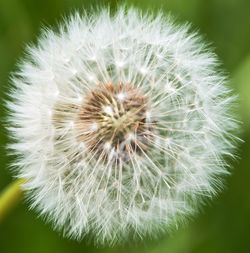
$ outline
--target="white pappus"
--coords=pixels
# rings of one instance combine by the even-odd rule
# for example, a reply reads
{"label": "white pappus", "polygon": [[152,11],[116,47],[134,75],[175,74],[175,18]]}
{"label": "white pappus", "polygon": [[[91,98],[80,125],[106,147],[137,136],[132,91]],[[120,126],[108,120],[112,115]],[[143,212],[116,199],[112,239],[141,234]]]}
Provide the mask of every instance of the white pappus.
{"label": "white pappus", "polygon": [[10,111],[9,128],[13,141],[9,147],[19,156],[14,165],[17,177],[26,178],[27,182],[24,186],[33,208],[53,223],[54,227],[62,231],[66,236],[80,239],[87,235],[91,235],[98,244],[113,244],[121,242],[132,234],[134,237],[153,236],[174,226],[196,211],[200,202],[213,196],[221,186],[221,176],[228,173],[228,166],[224,156],[233,156],[235,138],[233,134],[238,125],[232,110],[235,98],[226,86],[226,78],[220,73],[217,58],[206,46],[198,35],[189,32],[189,26],[177,26],[171,19],[160,14],[154,15],[144,14],[133,8],[121,8],[112,16],[107,8],[93,15],[81,14],[74,14],[60,26],[59,33],[48,30],[43,32],[37,46],[28,47],[28,55],[19,66],[19,70],[12,78],[13,88],[7,106]]}

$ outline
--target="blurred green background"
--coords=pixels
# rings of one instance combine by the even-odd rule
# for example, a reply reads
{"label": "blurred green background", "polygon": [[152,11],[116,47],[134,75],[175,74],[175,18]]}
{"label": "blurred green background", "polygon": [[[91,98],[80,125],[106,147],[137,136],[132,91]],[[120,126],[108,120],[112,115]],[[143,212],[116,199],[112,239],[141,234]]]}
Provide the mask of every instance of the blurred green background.
{"label": "blurred green background", "polygon": [[[0,253],[18,252],[29,253],[85,252],[112,253],[120,252],[177,253],[250,252],[250,104],[250,0],[129,0],[125,3],[134,5],[145,10],[150,9],[160,9],[177,17],[177,21],[181,23],[187,21],[192,22],[194,30],[198,28],[206,40],[211,42],[223,63],[223,67],[228,73],[231,79],[230,84],[239,94],[240,102],[240,108],[239,113],[243,123],[241,137],[245,142],[240,145],[238,154],[242,158],[233,164],[234,169],[232,175],[226,179],[226,189],[209,205],[205,207],[203,212],[192,220],[189,224],[170,235],[166,235],[158,240],[152,241],[146,240],[140,244],[114,248],[97,249],[86,241],[76,242],[63,238],[51,229],[50,225],[46,224],[32,211],[28,210],[27,204],[23,203],[13,210],[0,225]],[[99,4],[109,4],[113,10],[124,1],[36,0],[0,0],[0,99],[4,98],[4,93],[8,91],[9,79],[9,73],[15,70],[16,63],[23,54],[26,43],[32,43],[40,32],[41,25],[50,26],[56,25],[62,15],[66,15],[77,9],[88,9]],[[4,111],[1,101],[0,116],[1,125],[0,130],[0,190],[12,181],[11,174],[8,170],[9,159],[4,148],[7,138],[3,127]]]}

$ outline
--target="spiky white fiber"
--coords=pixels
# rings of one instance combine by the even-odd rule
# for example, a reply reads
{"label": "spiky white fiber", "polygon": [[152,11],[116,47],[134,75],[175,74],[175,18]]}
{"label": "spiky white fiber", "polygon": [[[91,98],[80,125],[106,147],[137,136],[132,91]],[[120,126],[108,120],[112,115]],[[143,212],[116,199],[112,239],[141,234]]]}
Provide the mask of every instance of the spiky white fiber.
{"label": "spiky white fiber", "polygon": [[[234,99],[225,84],[225,78],[220,72],[216,56],[210,52],[197,34],[189,33],[189,26],[177,26],[171,20],[159,14],[155,16],[143,15],[140,11],[130,8],[126,11],[122,7],[112,16],[107,9],[92,15],[81,15],[77,14],[66,20],[57,33],[50,30],[44,31],[37,46],[29,47],[27,59],[22,61],[19,72],[12,78],[14,86],[8,106],[11,112],[10,128],[14,141],[11,148],[19,157],[15,164],[17,176],[29,179],[25,185],[31,204],[35,208],[67,236],[79,239],[86,235],[91,235],[98,244],[121,242],[130,235],[137,237],[157,235],[159,231],[166,230],[197,210],[198,205],[204,198],[213,196],[221,186],[221,176],[228,173],[228,167],[224,159],[225,155],[232,156],[233,144],[233,131],[237,126],[231,111]],[[131,90],[143,93],[137,97],[145,95],[148,107],[136,118],[130,117],[128,126],[145,123],[147,128],[137,134],[136,128],[121,127],[124,117],[116,125],[113,120],[113,112],[127,100],[129,105],[127,111],[131,114],[129,107],[135,99],[123,92],[111,95],[121,104],[113,109],[114,104],[100,106],[100,116],[106,123],[91,121],[91,111],[87,118],[89,125],[79,117],[82,109],[88,106],[88,98],[92,92],[100,92],[100,85],[118,87],[118,83],[133,86]],[[115,145],[110,141],[100,144],[99,135],[105,141],[105,134],[109,134],[114,127],[118,128]],[[107,133],[100,130],[112,124]],[[142,113],[144,118],[135,122]],[[90,147],[87,138],[92,138]]]}

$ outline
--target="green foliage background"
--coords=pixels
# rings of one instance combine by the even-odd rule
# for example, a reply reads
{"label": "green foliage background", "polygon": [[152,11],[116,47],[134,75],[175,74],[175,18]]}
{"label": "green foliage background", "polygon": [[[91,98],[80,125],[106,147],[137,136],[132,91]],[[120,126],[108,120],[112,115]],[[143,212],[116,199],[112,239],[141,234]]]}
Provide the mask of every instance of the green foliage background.
{"label": "green foliage background", "polygon": [[[32,211],[28,210],[27,204],[23,203],[10,213],[0,225],[0,253],[18,252],[29,253],[86,252],[111,253],[135,252],[158,253],[210,253],[219,252],[223,253],[250,252],[250,138],[250,0],[127,0],[126,3],[135,5],[145,10],[160,9],[167,13],[171,12],[180,23],[187,21],[192,22],[194,29],[199,29],[207,41],[211,41],[214,47],[231,79],[230,85],[239,93],[240,107],[239,113],[242,120],[242,128],[241,137],[245,142],[240,145],[238,154],[242,158],[233,164],[234,169],[232,175],[226,179],[227,184],[226,189],[209,205],[205,207],[203,212],[192,220],[189,224],[170,235],[165,236],[155,241],[146,240],[142,243],[122,247],[97,249],[86,241],[76,242],[63,238],[51,229],[50,225],[46,224]],[[4,109],[2,105],[2,99],[9,86],[9,73],[15,70],[16,63],[23,54],[26,43],[32,43],[40,32],[41,25],[52,26],[59,22],[62,15],[66,15],[75,10],[88,9],[99,4],[109,4],[113,10],[124,1],[64,0],[0,0],[0,123],[0,189],[4,188],[12,179],[7,167],[10,161],[4,148],[7,141],[7,136],[3,128],[4,118]]]}

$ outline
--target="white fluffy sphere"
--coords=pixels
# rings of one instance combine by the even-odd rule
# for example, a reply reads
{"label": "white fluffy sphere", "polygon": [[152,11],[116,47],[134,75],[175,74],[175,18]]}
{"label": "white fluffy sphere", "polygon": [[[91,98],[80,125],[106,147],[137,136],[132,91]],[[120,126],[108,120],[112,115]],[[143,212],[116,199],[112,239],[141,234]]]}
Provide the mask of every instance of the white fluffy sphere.
{"label": "white fluffy sphere", "polygon": [[121,7],[114,16],[106,9],[95,15],[74,15],[61,25],[58,33],[51,30],[44,31],[37,46],[28,48],[28,57],[21,63],[19,72],[12,77],[14,86],[8,106],[11,112],[9,128],[15,141],[10,146],[19,157],[15,164],[17,177],[29,179],[24,186],[31,201],[31,206],[35,208],[67,236],[79,239],[86,235],[92,235],[96,242],[112,244],[126,239],[131,233],[135,236],[154,235],[175,225],[196,210],[199,203],[203,198],[213,196],[221,186],[221,175],[228,173],[228,167],[223,157],[232,155],[234,135],[233,130],[238,126],[231,111],[234,99],[226,86],[224,77],[218,70],[217,58],[207,48],[197,35],[189,33],[188,26],[177,26],[171,20],[159,14],[155,16],[145,15],[131,7],[126,11]]}

